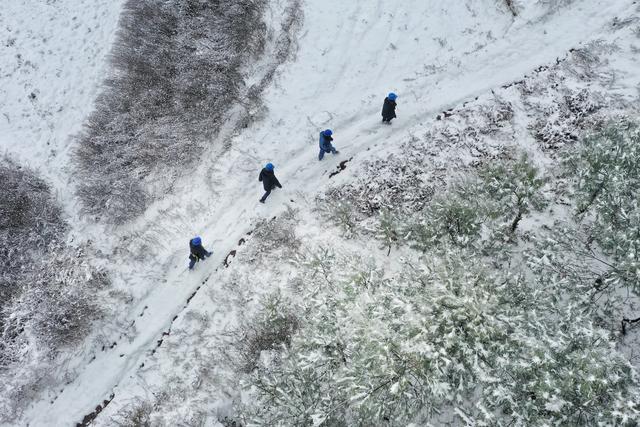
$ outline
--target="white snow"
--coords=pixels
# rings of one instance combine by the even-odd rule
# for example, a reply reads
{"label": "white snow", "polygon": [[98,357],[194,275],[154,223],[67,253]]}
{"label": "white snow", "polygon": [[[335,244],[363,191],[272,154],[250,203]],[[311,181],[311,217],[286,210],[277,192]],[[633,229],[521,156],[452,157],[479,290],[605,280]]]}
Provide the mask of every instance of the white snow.
{"label": "white snow", "polygon": [[62,195],[66,197],[68,153],[74,136],[81,128],[84,120],[93,108],[93,102],[100,89],[107,64],[107,54],[114,39],[123,0],[65,0],[47,1],[11,0],[3,2],[0,12],[0,97],[2,101],[0,115],[0,150],[23,164],[40,170]]}
{"label": "white snow", "polygon": [[[211,313],[220,332],[229,326],[224,307],[209,307],[206,295],[223,292],[216,277],[223,259],[259,218],[268,218],[280,214],[287,204],[307,210],[315,196],[328,185],[328,174],[340,161],[353,157],[354,164],[425,129],[437,114],[520,78],[539,65],[550,63],[604,31],[615,16],[626,16],[635,8],[633,0],[576,0],[546,16],[538,7],[524,8],[515,20],[502,4],[493,0],[373,2],[369,0],[328,0],[304,2],[304,25],[299,34],[297,52],[283,67],[265,94],[267,116],[237,135],[225,130],[220,138],[230,137],[231,149],[224,154],[206,155],[192,177],[176,183],[175,192],[151,207],[145,217],[115,231],[80,221],[73,232],[76,236],[88,235],[101,253],[97,255],[113,274],[118,288],[130,292],[134,299],[104,330],[116,330],[104,342],[118,341],[115,348],[102,351],[89,350],[76,358],[77,369],[70,383],[47,392],[28,409],[20,423],[34,426],[74,424],[114,391],[116,400],[98,417],[98,422],[108,424],[109,415],[132,398],[145,395],[145,383],[160,382],[172,367],[158,362],[149,374],[139,368],[158,356],[150,354],[177,314],[182,315],[187,299],[202,285],[189,307]],[[41,169],[60,192],[66,189],[68,154],[75,134],[90,111],[105,72],[106,54],[113,40],[121,1],[60,0],[56,2],[11,1],[0,9],[0,95],[4,100],[0,122],[0,148],[21,162]],[[265,162],[272,161],[284,189],[274,191],[264,206],[256,203],[263,192],[256,176]],[[188,239],[201,234],[205,247],[216,252],[211,260],[199,264],[194,272],[186,272]],[[381,101],[389,90],[399,94],[398,118],[391,127],[379,128]],[[332,128],[340,155],[317,160],[317,133],[324,128]],[[271,6],[274,17],[287,3],[280,1]],[[62,198],[73,213],[72,195],[65,193]],[[143,262],[131,256],[142,251],[150,251]],[[266,285],[247,283],[247,292]],[[173,327],[184,321],[181,315]]]}

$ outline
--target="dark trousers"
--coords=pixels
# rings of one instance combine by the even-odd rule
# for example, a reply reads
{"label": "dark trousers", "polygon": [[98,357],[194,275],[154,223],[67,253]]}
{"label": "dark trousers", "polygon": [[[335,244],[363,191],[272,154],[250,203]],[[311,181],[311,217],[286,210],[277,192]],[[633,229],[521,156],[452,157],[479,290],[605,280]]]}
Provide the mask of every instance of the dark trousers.
{"label": "dark trousers", "polygon": [[212,255],[212,252],[206,252],[206,254],[203,254],[202,257],[197,256],[193,254],[190,254],[189,258],[190,262],[189,265],[189,269],[193,269],[196,263],[197,262],[201,259],[203,259],[203,260]]}
{"label": "dark trousers", "polygon": [[391,123],[391,120],[395,117],[389,117],[387,118],[383,117],[382,122],[389,123]]}
{"label": "dark trousers", "polygon": [[262,202],[264,202],[270,194],[272,190],[273,189],[270,189],[266,191],[260,200]]}
{"label": "dark trousers", "polygon": [[266,190],[265,195],[264,193],[263,197],[259,200],[264,203],[267,198],[271,193],[271,191],[275,189],[276,187],[276,185],[272,185],[270,189]]}
{"label": "dark trousers", "polygon": [[322,160],[324,156],[325,153],[329,153],[330,152],[336,155],[337,151],[333,146],[331,146],[327,149],[330,151],[326,151],[328,150],[324,148],[320,148],[319,157],[318,155],[319,160]]}

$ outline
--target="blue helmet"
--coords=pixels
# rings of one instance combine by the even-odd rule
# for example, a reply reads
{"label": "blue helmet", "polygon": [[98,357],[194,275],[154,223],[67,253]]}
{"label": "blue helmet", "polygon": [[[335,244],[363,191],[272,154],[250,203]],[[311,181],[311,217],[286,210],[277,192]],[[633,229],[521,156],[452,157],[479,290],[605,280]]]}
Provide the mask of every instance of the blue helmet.
{"label": "blue helmet", "polygon": [[194,245],[196,246],[201,244],[201,242],[202,242],[200,237],[198,236],[197,236],[192,239],[193,246]]}
{"label": "blue helmet", "polygon": [[322,132],[324,136],[331,136],[333,132],[332,131],[331,129],[327,129]]}
{"label": "blue helmet", "polygon": [[268,171],[273,171],[274,169],[274,165],[272,163],[268,163],[265,165],[265,169]]}
{"label": "blue helmet", "polygon": [[392,92],[388,94],[388,98],[392,101],[395,101],[397,99],[397,95],[394,93]]}

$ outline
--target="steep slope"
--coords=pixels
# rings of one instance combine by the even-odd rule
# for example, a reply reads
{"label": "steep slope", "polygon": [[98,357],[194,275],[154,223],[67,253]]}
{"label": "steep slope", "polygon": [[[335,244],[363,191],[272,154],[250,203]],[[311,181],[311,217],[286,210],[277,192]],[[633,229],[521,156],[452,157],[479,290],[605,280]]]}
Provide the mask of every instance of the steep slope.
{"label": "steep slope", "polygon": [[[109,405],[96,417],[97,423],[112,424],[115,412],[137,398],[150,399],[150,388],[163,387],[162,378],[172,374],[171,356],[162,354],[168,342],[172,352],[181,352],[181,343],[165,337],[178,327],[186,337],[192,330],[184,308],[190,306],[216,320],[207,334],[220,334],[232,327],[235,319],[227,313],[242,314],[242,306],[211,306],[207,298],[232,292],[219,286],[227,280],[220,267],[230,251],[235,249],[260,220],[281,215],[289,205],[301,210],[305,221],[305,238],[331,245],[340,238],[340,232],[314,224],[313,200],[332,182],[346,183],[355,178],[347,174],[353,165],[379,157],[432,126],[438,114],[469,101],[490,96],[490,91],[519,80],[541,65],[551,64],[582,44],[608,34],[613,18],[635,14],[634,1],[574,1],[552,11],[535,6],[521,6],[515,17],[506,5],[495,1],[433,2],[408,1],[398,5],[366,1],[304,3],[304,25],[298,31],[295,51],[267,89],[263,108],[256,109],[247,129],[237,125],[241,118],[234,115],[219,137],[230,149],[203,157],[188,179],[175,182],[174,193],[151,206],[143,218],[117,229],[79,222],[74,233],[97,242],[94,256],[110,270],[118,289],[132,296],[120,316],[104,327],[101,352],[96,341],[73,360],[76,371],[67,384],[51,391],[25,413],[23,420],[31,425],[67,425],[81,420],[104,401]],[[263,207],[257,203],[261,190],[256,178],[261,165],[271,160],[285,189],[274,192]],[[192,272],[185,271],[187,239],[198,233],[216,255]],[[400,94],[398,120],[390,127],[379,127],[379,111],[384,94],[392,90]],[[328,127],[334,130],[340,155],[317,162],[317,132]],[[278,28],[290,3],[274,3],[268,13],[270,27],[276,36],[269,43],[274,52],[278,42]],[[238,283],[245,295],[261,294],[272,279],[268,265],[260,267],[265,279],[260,283]],[[204,408],[228,406],[229,392],[222,387],[214,402],[203,403]],[[191,409],[177,407],[164,422],[170,424],[185,418]],[[347,170],[334,179],[327,175],[345,159]],[[261,78],[269,61],[247,71]],[[370,243],[365,249],[374,252],[377,243]],[[198,382],[197,377],[177,380]],[[228,296],[228,304],[239,302]],[[206,352],[193,357],[207,358]],[[253,268],[249,261],[243,268]]]}

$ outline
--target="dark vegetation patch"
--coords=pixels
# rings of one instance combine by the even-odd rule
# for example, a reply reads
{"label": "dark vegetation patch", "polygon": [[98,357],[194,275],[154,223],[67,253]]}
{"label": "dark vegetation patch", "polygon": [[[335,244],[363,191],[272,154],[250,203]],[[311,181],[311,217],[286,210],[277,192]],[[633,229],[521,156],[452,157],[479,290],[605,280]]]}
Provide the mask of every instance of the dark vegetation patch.
{"label": "dark vegetation patch", "polygon": [[5,158],[0,160],[0,178],[4,188],[0,195],[0,327],[0,381],[5,387],[0,399],[0,421],[10,421],[19,413],[20,409],[38,390],[38,386],[49,373],[58,353],[79,343],[89,331],[92,323],[101,313],[95,303],[95,293],[109,285],[109,280],[104,272],[97,270],[85,261],[85,247],[71,248],[65,245],[67,227],[60,208],[52,196],[48,185],[32,171],[21,167]]}
{"label": "dark vegetation patch", "polygon": [[336,168],[337,170],[329,174],[329,178],[331,178],[346,169],[346,164],[353,159],[353,157],[349,158],[349,159],[341,161],[337,167]]}
{"label": "dark vegetation patch", "polygon": [[264,299],[261,303],[261,309],[255,317],[244,321],[242,325],[232,334],[233,360],[239,370],[245,373],[251,373],[258,365],[258,361],[263,351],[277,350],[284,346],[288,346],[291,342],[292,335],[297,331],[300,325],[300,321],[294,312],[286,307],[292,306],[280,292],[275,292]]}
{"label": "dark vegetation patch", "polygon": [[246,234],[251,236],[251,244],[241,251],[236,252],[237,257],[246,262],[268,262],[263,254],[270,254],[272,261],[281,257],[286,252],[294,252],[299,249],[302,243],[299,237],[296,233],[296,227],[299,223],[298,214],[299,210],[287,205],[287,209],[279,216],[261,220],[256,224],[252,231]]}
{"label": "dark vegetation patch", "polygon": [[202,153],[207,142],[215,137],[231,106],[237,101],[243,85],[242,65],[264,50],[266,27],[261,19],[265,0],[129,0],[121,15],[120,30],[111,55],[113,74],[106,80],[104,91],[97,101],[95,111],[88,120],[75,154],[79,186],[77,192],[83,204],[85,212],[95,218],[121,224],[139,215],[158,196],[171,189],[172,182]]}
{"label": "dark vegetation patch", "polygon": [[90,425],[95,419],[109,404],[114,398],[115,394],[112,393],[109,397],[110,398],[103,400],[102,404],[98,404],[94,410],[90,413],[84,416],[82,422],[77,423],[75,427],[85,427]]}

